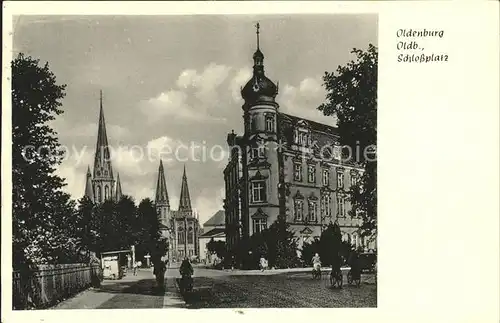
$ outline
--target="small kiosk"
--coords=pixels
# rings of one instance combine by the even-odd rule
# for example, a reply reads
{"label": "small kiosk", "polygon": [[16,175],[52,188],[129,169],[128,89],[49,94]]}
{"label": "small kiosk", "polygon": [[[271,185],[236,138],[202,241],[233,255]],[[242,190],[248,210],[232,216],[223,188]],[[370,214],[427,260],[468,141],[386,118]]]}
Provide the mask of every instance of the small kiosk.
{"label": "small kiosk", "polygon": [[103,271],[103,279],[121,279],[124,275],[124,271],[123,267],[126,266],[127,259],[133,251],[130,250],[123,250],[119,251],[113,251],[105,252],[101,253],[101,263]]}

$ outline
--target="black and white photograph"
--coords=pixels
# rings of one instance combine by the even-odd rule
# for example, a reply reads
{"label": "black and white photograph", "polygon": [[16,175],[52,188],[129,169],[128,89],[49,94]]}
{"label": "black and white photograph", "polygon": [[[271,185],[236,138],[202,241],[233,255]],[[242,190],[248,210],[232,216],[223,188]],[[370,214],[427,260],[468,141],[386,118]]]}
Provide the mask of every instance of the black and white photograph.
{"label": "black and white photograph", "polygon": [[13,16],[12,87],[12,125],[13,309],[254,308],[377,307],[377,108],[378,16],[374,14],[343,14],[293,15],[73,16]]}
{"label": "black and white photograph", "polygon": [[500,251],[499,214],[500,59],[499,2],[383,1],[5,1],[3,7],[1,166],[1,323],[112,322],[312,322],[317,321],[390,323],[499,322]]}

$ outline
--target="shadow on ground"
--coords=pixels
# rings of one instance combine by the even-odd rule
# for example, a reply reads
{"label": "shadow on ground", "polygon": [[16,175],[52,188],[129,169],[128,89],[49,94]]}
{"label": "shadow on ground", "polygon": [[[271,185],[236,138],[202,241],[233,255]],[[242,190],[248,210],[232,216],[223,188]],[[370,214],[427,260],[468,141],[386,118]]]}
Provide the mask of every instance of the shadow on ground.
{"label": "shadow on ground", "polygon": [[142,279],[144,280],[122,282],[102,284],[100,288],[95,290],[96,292],[101,293],[125,294],[148,295],[155,296],[159,296],[164,295],[165,291],[157,288],[156,285],[156,281],[153,279]]}

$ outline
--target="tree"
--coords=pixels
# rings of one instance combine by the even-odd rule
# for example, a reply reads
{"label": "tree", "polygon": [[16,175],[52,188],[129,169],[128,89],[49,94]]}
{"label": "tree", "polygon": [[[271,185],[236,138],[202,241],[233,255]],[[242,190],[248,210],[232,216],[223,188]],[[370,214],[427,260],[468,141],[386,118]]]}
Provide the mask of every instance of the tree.
{"label": "tree", "polygon": [[353,212],[363,216],[362,235],[370,235],[377,232],[377,207],[376,172],[377,168],[376,157],[377,117],[377,77],[378,51],[376,47],[370,44],[366,51],[355,49],[351,52],[357,57],[345,66],[339,66],[336,72],[325,72],[323,79],[327,94],[327,102],[317,108],[326,115],[332,115],[337,118],[338,130],[343,151],[343,157],[352,158],[353,152],[362,152],[353,160],[364,167],[364,172],[358,185],[351,186],[350,199],[353,206]]}
{"label": "tree", "polygon": [[226,245],[224,241],[215,241],[214,238],[210,238],[212,239],[207,243],[207,247],[208,251],[212,254],[216,254],[219,259],[223,259],[225,258],[226,250]]}
{"label": "tree", "polygon": [[39,67],[39,60],[20,54],[12,62],[12,148],[13,214],[12,218],[13,232],[13,265],[15,269],[25,266],[47,263],[55,263],[61,260],[61,253],[72,241],[65,236],[61,226],[67,216],[74,214],[74,203],[62,189],[65,185],[64,179],[54,174],[55,168],[61,162],[62,151],[55,132],[48,123],[63,112],[61,108],[66,86],[57,84],[55,75],[50,71],[48,63]]}
{"label": "tree", "polygon": [[116,227],[120,240],[119,247],[124,250],[129,248],[134,245],[138,242],[138,215],[137,217],[138,212],[135,203],[131,197],[127,196],[123,196],[120,201],[116,202],[116,208],[115,212],[116,222],[119,225]]}
{"label": "tree", "polygon": [[313,241],[309,242],[304,242],[302,246],[301,254],[301,258],[304,264],[309,265],[310,265],[312,259],[316,253],[320,254],[320,241],[316,237]]}
{"label": "tree", "polygon": [[333,223],[330,223],[326,229],[322,233],[320,237],[319,246],[319,253],[323,264],[327,265],[331,265],[335,263],[335,259],[342,254],[342,240],[341,231],[339,226],[337,222]]}
{"label": "tree", "polygon": [[166,242],[162,243],[158,243],[160,240],[160,223],[157,211],[153,203],[150,199],[146,198],[141,201],[138,207],[138,220],[140,227],[137,252],[138,251],[138,256],[144,255],[149,253],[152,257],[161,254],[160,256],[164,255],[167,247]]}
{"label": "tree", "polygon": [[298,265],[299,261],[297,254],[298,247],[295,235],[290,229],[290,224],[286,222],[285,217],[279,216],[277,220],[270,226],[270,228],[264,231],[265,240],[266,240],[268,248],[269,265],[273,267],[282,268],[290,268]]}

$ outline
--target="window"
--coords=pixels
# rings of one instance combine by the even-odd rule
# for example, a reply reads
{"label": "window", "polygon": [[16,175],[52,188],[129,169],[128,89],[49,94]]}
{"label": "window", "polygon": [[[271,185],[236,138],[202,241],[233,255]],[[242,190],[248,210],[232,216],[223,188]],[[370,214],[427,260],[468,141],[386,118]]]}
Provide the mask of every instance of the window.
{"label": "window", "polygon": [[294,180],[297,181],[302,181],[302,165],[298,163],[297,163],[295,164],[294,165]]}
{"label": "window", "polygon": [[265,128],[267,132],[274,132],[274,117],[269,115],[267,116],[266,117],[266,124]]}
{"label": "window", "polygon": [[179,250],[179,254],[180,258],[184,258],[184,250]]}
{"label": "window", "polygon": [[317,205],[316,201],[311,201],[310,199],[309,204],[309,220],[313,222],[315,222],[317,219]]}
{"label": "window", "polygon": [[256,147],[252,148],[251,153],[251,157],[252,159],[263,158],[265,157],[265,144],[261,143]]}
{"label": "window", "polygon": [[307,143],[308,137],[306,132],[302,131],[296,131],[296,143],[300,145],[306,145]]}
{"label": "window", "polygon": [[323,217],[327,217],[331,216],[331,199],[329,194],[326,194],[322,196],[321,203],[322,204],[321,207],[322,215]]}
{"label": "window", "polygon": [[188,244],[192,244],[194,239],[193,240],[194,231],[193,233],[193,228],[191,227],[190,226],[187,234],[187,240]]}
{"label": "window", "polygon": [[256,203],[260,202],[264,202],[266,200],[265,187],[265,182],[263,181],[256,181],[251,183],[252,202]]}
{"label": "window", "polygon": [[344,174],[341,172],[337,172],[337,188],[344,188]]}
{"label": "window", "polygon": [[102,195],[101,188],[100,186],[97,186],[97,192],[96,196],[97,198],[97,202],[102,202],[102,198],[101,193]]}
{"label": "window", "polygon": [[178,227],[178,243],[180,244],[184,244],[185,242],[185,235],[184,228],[182,227]]}
{"label": "window", "polygon": [[302,221],[303,219],[303,200],[295,200],[294,202],[294,206],[295,220],[298,221]]}
{"label": "window", "polygon": [[329,170],[327,169],[323,169],[323,174],[322,181],[324,186],[328,186],[329,184]]}
{"label": "window", "polygon": [[338,197],[338,215],[341,217],[345,217],[346,213],[345,212],[345,201],[343,197]]}
{"label": "window", "polygon": [[341,157],[341,148],[338,146],[334,146],[333,153],[335,159],[339,160]]}
{"label": "window", "polygon": [[311,183],[315,183],[316,181],[316,176],[315,178],[316,172],[316,170],[314,165],[308,165],[308,182]]}
{"label": "window", "polygon": [[109,199],[109,188],[106,184],[105,189],[105,198],[106,200]]}
{"label": "window", "polygon": [[191,249],[187,252],[189,253],[189,257],[193,256],[194,255],[194,251]]}
{"label": "window", "polygon": [[267,220],[265,219],[254,219],[253,222],[253,232],[255,233],[259,233],[266,229],[267,227]]}
{"label": "window", "polygon": [[355,174],[351,174],[351,186],[356,186],[357,184],[357,176]]}

